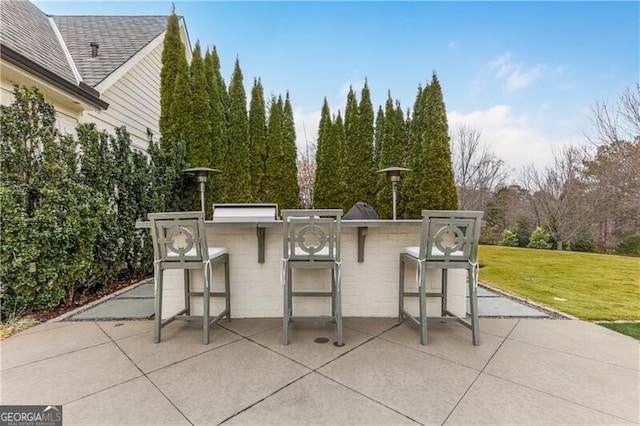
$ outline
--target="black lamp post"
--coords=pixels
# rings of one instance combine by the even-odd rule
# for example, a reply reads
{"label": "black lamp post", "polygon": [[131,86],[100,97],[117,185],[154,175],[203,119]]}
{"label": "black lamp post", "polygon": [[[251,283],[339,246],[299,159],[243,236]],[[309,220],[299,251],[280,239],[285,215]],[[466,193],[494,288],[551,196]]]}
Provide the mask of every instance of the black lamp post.
{"label": "black lamp post", "polygon": [[199,185],[201,204],[201,209],[204,213],[205,209],[205,185],[207,181],[209,174],[216,172],[220,172],[220,170],[204,167],[196,167],[183,170],[183,173],[190,174],[194,175]]}
{"label": "black lamp post", "polygon": [[397,190],[397,186],[401,179],[401,172],[413,171],[411,169],[400,167],[389,167],[384,169],[378,170],[379,173],[385,172],[388,180],[391,182],[392,195],[393,199],[393,220],[396,220],[396,208]]}

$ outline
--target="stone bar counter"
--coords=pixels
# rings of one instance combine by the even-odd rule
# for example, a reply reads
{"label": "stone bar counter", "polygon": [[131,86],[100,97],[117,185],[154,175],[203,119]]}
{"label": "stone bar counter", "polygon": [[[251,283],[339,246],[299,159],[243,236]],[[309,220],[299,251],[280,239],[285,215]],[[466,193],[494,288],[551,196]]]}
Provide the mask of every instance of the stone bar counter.
{"label": "stone bar counter", "polygon": [[[421,220],[342,220],[342,311],[344,317],[398,317],[399,253],[407,246],[418,246],[420,242]],[[230,263],[231,318],[283,317],[283,288],[281,277],[283,247],[282,222],[278,220],[265,222],[226,222],[206,221],[208,245],[228,248]],[[163,310],[167,316],[183,307],[183,271],[165,271]],[[449,270],[448,293],[448,309],[455,314],[464,317],[466,308],[466,270]],[[330,289],[331,278],[329,270],[296,270],[293,277],[294,291],[326,291]],[[325,315],[330,312],[330,298],[307,298],[294,298],[294,312],[298,315]],[[430,268],[427,272],[427,291],[440,291],[441,271]],[[406,291],[417,291],[415,267],[407,266],[405,271]],[[440,298],[429,298],[427,302],[428,315],[440,315]],[[203,277],[201,271],[191,271],[191,281],[194,289],[202,288]],[[219,291],[223,285],[222,270],[214,272],[212,291]],[[416,315],[418,311],[417,298],[405,298],[405,307]],[[201,313],[202,309],[196,298],[191,309],[194,314]],[[149,229],[151,222],[138,222],[136,227]],[[211,300],[212,309],[220,309],[219,300]]]}

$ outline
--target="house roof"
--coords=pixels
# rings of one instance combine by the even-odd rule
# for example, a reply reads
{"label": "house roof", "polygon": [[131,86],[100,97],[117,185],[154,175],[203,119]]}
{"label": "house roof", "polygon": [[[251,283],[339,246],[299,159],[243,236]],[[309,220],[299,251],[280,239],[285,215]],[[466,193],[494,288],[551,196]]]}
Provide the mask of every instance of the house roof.
{"label": "house roof", "polygon": [[[90,86],[94,87],[116,70],[139,51],[165,31],[167,26],[167,16],[53,16],[53,20],[58,29],[76,67],[83,81]],[[97,57],[92,57],[91,43],[98,43]]]}
{"label": "house roof", "polygon": [[67,58],[47,15],[30,2],[22,0],[1,0],[0,5],[0,43],[14,51],[19,53],[27,59],[49,70],[65,80],[77,84],[78,82],[75,77],[72,67]]}
{"label": "house roof", "polygon": [[[51,16],[47,15],[31,2],[26,0],[0,0],[0,51],[2,58],[31,72],[67,91],[72,92],[102,109],[108,107],[95,87],[165,31],[167,26],[167,16]],[[92,57],[91,43],[98,43],[98,57]]]}

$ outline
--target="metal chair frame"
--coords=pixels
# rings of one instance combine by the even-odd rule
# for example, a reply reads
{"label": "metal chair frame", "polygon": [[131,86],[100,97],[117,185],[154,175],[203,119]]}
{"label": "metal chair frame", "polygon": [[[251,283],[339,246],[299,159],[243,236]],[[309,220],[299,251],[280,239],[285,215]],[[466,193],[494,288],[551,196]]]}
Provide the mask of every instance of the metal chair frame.
{"label": "metal chair frame", "polygon": [[[427,345],[427,320],[448,321],[456,321],[471,329],[473,345],[480,345],[477,300],[477,254],[483,211],[462,211],[422,210],[423,217],[419,253],[417,257],[406,252],[400,253],[399,290],[399,320],[408,319],[420,326],[421,336],[421,344]],[[448,269],[467,269],[470,306],[469,320],[457,316],[447,309]],[[441,292],[426,292],[426,269],[442,269]],[[417,274],[418,292],[405,292],[405,263],[416,264]],[[428,297],[441,298],[440,316],[427,316],[426,301]],[[404,308],[404,297],[419,297],[419,316],[414,316]]]}
{"label": "metal chair frame", "polygon": [[[154,252],[154,286],[155,310],[154,342],[159,343],[161,339],[161,329],[176,319],[190,321],[201,320],[203,324],[203,344],[209,344],[209,327],[226,317],[229,322],[231,314],[230,303],[229,256],[225,248],[210,248],[207,243],[206,232],[204,224],[205,212],[167,212],[149,214]],[[164,270],[184,269],[184,308],[172,316],[164,320],[162,318],[162,306],[163,280]],[[224,292],[211,292],[213,270],[220,265],[224,265]],[[203,270],[204,282],[202,292],[191,291],[190,278],[190,270]],[[214,297],[225,297],[225,309],[219,313],[212,319],[210,312],[210,300]],[[190,301],[191,297],[203,297],[203,315],[191,315],[191,308]]]}
{"label": "metal chair frame", "polygon": [[[311,322],[328,321],[336,323],[336,346],[344,346],[343,336],[341,297],[341,218],[343,213],[341,209],[307,209],[305,210],[281,210],[283,221],[283,254],[282,277],[284,290],[283,317],[283,344],[287,345],[289,341],[289,323],[294,322]],[[331,269],[331,291],[293,291],[292,274],[292,269]],[[331,297],[332,307],[331,316],[293,316],[293,297]]]}

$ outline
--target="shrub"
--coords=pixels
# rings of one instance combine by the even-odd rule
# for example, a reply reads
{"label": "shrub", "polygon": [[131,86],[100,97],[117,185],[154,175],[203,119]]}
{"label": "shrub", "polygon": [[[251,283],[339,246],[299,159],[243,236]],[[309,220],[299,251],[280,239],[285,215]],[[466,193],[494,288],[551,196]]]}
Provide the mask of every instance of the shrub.
{"label": "shrub", "polygon": [[134,228],[136,220],[145,219],[148,211],[179,210],[185,208],[182,171],[184,167],[184,144],[178,144],[164,153],[154,146],[150,147],[150,162],[144,154],[132,151],[130,138],[125,128],[115,129],[115,136],[99,131],[91,124],[78,125],[75,137],[58,135],[55,126],[55,111],[36,88],[15,87],[14,91],[15,101],[11,106],[0,106],[0,184],[0,226],[2,230],[0,249],[0,318],[17,317],[29,312],[51,309],[62,303],[71,303],[82,293],[92,288],[111,284],[125,268],[129,275],[138,276],[150,273],[153,259],[148,233]]}
{"label": "shrub", "polygon": [[505,246],[515,247],[519,246],[517,234],[512,231],[509,229],[505,229],[502,233],[502,239],[500,243],[500,245]]}
{"label": "shrub", "polygon": [[636,256],[640,255],[640,231],[634,232],[627,232],[623,234],[621,242],[616,246],[615,251],[616,254],[625,255],[631,255]]}
{"label": "shrub", "polygon": [[569,242],[568,249],[572,251],[583,252],[595,252],[595,243],[594,236],[591,230],[586,226],[581,226],[576,233],[576,234]]}
{"label": "shrub", "polygon": [[531,234],[529,243],[527,246],[528,248],[545,249],[551,249],[552,245],[550,242],[550,236],[542,227],[538,226],[534,230]]}

